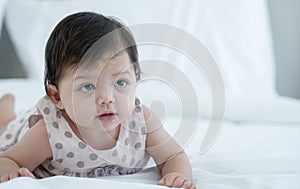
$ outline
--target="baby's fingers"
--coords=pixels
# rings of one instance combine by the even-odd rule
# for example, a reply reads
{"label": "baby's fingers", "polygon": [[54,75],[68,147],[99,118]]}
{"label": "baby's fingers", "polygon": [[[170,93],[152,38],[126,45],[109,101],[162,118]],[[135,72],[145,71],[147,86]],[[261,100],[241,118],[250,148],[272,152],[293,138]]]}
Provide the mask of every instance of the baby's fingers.
{"label": "baby's fingers", "polygon": [[18,172],[12,172],[14,173],[7,174],[2,176],[0,180],[0,182],[5,182],[18,177],[20,176]]}
{"label": "baby's fingers", "polygon": [[24,168],[20,168],[19,171],[20,176],[30,177],[31,178],[35,179],[35,177],[28,169],[23,167]]}
{"label": "baby's fingers", "polygon": [[172,187],[174,188],[178,188],[191,189],[196,189],[196,188],[190,180],[186,180],[185,178],[181,177],[176,177],[176,178],[173,183]]}
{"label": "baby's fingers", "polygon": [[188,179],[181,175],[174,173],[170,173],[166,175],[162,178],[162,179],[158,181],[158,185],[169,186],[167,187],[177,188],[192,189],[196,189],[196,188],[193,184],[191,180]]}
{"label": "baby's fingers", "polygon": [[19,177],[21,175],[17,172],[13,172],[15,173],[10,173],[9,178],[9,180]]}
{"label": "baby's fingers", "polygon": [[181,186],[182,188],[187,189],[196,189],[196,188],[192,182],[188,180],[185,180],[184,184]]}
{"label": "baby's fingers", "polygon": [[5,175],[3,175],[0,180],[1,184],[3,182],[5,182],[9,180],[9,175],[7,174]]}
{"label": "baby's fingers", "polygon": [[185,181],[184,178],[180,177],[176,177],[176,178],[173,183],[173,187],[175,188],[179,188],[182,187]]}
{"label": "baby's fingers", "polygon": [[159,182],[158,180],[158,185],[160,185],[172,187],[173,185],[174,179],[175,181],[176,176],[171,174],[167,174],[169,175],[165,175]]}
{"label": "baby's fingers", "polygon": [[162,180],[159,180],[157,184],[159,185],[163,185],[161,186],[165,185],[165,183],[164,179],[160,179]]}
{"label": "baby's fingers", "polygon": [[15,172],[8,174],[4,175],[0,178],[0,182],[4,182],[8,181],[12,179],[14,179],[18,177],[26,177],[35,178],[35,176],[26,168],[21,168],[17,171],[19,172]]}

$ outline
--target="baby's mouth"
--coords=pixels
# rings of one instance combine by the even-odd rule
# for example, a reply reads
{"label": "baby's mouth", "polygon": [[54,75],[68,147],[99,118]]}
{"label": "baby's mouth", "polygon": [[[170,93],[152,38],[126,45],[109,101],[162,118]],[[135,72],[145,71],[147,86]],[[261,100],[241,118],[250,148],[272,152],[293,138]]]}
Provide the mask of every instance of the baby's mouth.
{"label": "baby's mouth", "polygon": [[102,121],[110,121],[114,120],[117,114],[112,112],[107,112],[105,113],[104,113],[98,116],[98,118]]}

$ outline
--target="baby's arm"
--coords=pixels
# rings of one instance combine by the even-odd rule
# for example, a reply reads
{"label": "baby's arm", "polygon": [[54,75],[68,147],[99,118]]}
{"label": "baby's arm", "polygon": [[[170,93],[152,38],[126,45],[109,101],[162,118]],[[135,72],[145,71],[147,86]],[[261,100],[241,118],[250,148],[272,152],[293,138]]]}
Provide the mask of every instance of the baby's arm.
{"label": "baby's arm", "polygon": [[28,176],[34,178],[33,174],[31,173],[34,169],[48,158],[52,157],[52,153],[49,142],[48,137],[47,131],[43,120],[39,120],[33,127],[29,129],[20,142],[19,142],[10,148],[4,153],[0,157],[0,181],[3,182],[17,177],[24,176]]}
{"label": "baby's arm", "polygon": [[158,181],[158,185],[163,185],[171,187],[193,188],[195,188],[192,182],[192,173],[190,164],[188,159],[184,151],[168,133],[164,128],[161,123],[158,117],[146,107],[144,105],[143,109],[147,127],[147,151],[153,158],[156,163],[158,168],[162,175],[162,179]]}

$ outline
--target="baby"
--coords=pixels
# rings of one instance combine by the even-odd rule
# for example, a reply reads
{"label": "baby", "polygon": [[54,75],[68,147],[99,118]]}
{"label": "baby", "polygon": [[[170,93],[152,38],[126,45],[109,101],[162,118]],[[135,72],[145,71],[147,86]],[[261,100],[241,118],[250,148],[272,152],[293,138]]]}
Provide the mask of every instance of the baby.
{"label": "baby", "polygon": [[[45,85],[46,95],[39,100],[36,106],[26,112],[6,127],[8,120],[12,120],[14,117],[1,122],[0,149],[0,171],[1,183],[17,177],[26,176],[34,178],[43,178],[58,175],[63,175],[81,177],[99,177],[103,176],[131,174],[140,171],[147,163],[150,157],[153,158],[162,176],[157,184],[172,187],[195,188],[192,182],[192,175],[189,161],[184,151],[166,131],[157,116],[141,103],[135,93],[141,72],[138,60],[138,54],[135,41],[129,29],[115,19],[91,12],[81,12],[65,17],[55,28],[48,40],[45,53],[46,62],[45,71]],[[13,97],[3,96],[0,103],[12,107]],[[14,116],[12,108],[10,110]]]}

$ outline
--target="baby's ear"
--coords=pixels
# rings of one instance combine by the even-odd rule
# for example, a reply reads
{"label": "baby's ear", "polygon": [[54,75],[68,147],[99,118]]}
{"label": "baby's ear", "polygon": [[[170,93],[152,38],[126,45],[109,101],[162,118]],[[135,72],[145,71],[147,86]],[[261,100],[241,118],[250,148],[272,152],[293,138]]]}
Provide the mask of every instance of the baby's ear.
{"label": "baby's ear", "polygon": [[52,102],[53,103],[55,104],[57,108],[62,109],[64,109],[64,107],[61,101],[58,89],[57,88],[57,87],[51,84],[48,84],[47,87],[47,94]]}

